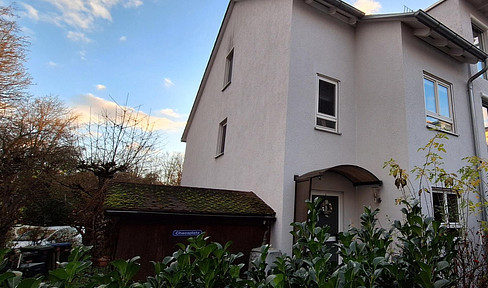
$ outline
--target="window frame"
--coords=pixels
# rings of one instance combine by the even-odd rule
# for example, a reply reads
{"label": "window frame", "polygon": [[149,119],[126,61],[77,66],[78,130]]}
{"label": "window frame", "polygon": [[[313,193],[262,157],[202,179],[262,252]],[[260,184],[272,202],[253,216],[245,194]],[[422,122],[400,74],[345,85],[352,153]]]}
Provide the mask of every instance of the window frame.
{"label": "window frame", "polygon": [[[473,18],[471,24],[473,35],[473,43],[476,47],[485,52],[487,52],[487,36],[487,32],[488,28],[479,21],[474,19]],[[485,63],[480,61],[481,62],[476,63],[476,72],[482,71],[480,70],[484,68]],[[484,79],[488,79],[488,77],[487,73],[483,73],[482,78]],[[478,38],[478,44],[475,44],[475,39]],[[477,37],[474,35],[478,34],[478,36]],[[477,33],[474,32],[476,31]]]}
{"label": "window frame", "polygon": [[216,158],[219,157],[224,154],[225,150],[226,139],[227,135],[227,118],[226,118],[220,122],[219,125],[218,137],[216,151]]}
{"label": "window frame", "polygon": [[[328,132],[339,134],[339,105],[340,81],[336,79],[323,75],[317,73],[316,82],[315,115],[314,119],[315,125],[315,129]],[[323,113],[319,111],[320,91],[320,82],[323,81],[335,85],[334,94],[335,92],[334,99],[334,110],[335,116]],[[335,128],[333,128],[317,124],[319,120],[329,121],[335,124]]]}
{"label": "window frame", "polygon": [[224,79],[223,86],[222,90],[224,90],[231,84],[232,80],[234,65],[234,48],[232,48],[228,53],[226,56],[225,65]]}
{"label": "window frame", "polygon": [[[429,129],[439,130],[447,133],[456,134],[456,129],[454,113],[453,88],[451,83],[433,75],[424,71],[422,79],[422,85],[424,97],[424,106],[426,117],[426,124]],[[447,117],[440,114],[440,105],[438,87],[441,86],[447,88],[447,92],[449,113],[450,117]],[[433,82],[434,86],[434,95],[435,107],[436,111],[431,111],[427,109],[427,103],[425,87],[425,80]],[[433,118],[439,121],[444,122],[451,125],[451,130],[446,129],[441,126],[428,123],[427,121],[427,117]]]}
{"label": "window frame", "polygon": [[[442,194],[443,204],[442,202],[443,215],[441,215],[442,220],[440,225],[450,228],[461,228],[461,222],[460,218],[461,214],[459,197],[457,195],[452,189],[446,188],[436,187],[432,187],[431,195],[433,214],[433,218],[436,219],[436,209],[434,201],[434,194]],[[449,207],[450,203],[447,195],[454,195],[456,200],[457,218],[457,222],[452,222],[448,219],[451,214],[453,207]]]}

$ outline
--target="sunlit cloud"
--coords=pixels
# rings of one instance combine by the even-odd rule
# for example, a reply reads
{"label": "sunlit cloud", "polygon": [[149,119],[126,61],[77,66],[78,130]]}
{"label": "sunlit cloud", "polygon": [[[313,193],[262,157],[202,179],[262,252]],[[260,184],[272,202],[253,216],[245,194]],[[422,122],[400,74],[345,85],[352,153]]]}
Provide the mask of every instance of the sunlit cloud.
{"label": "sunlit cloud", "polygon": [[378,13],[381,9],[382,8],[381,4],[377,1],[371,0],[356,0],[353,5],[353,6],[362,11],[366,14],[371,14]]}
{"label": "sunlit cloud", "polygon": [[[74,111],[79,117],[79,121],[82,123],[92,123],[97,122],[102,112],[112,116],[116,109],[127,109],[133,111],[137,116],[137,120],[141,120],[139,128],[144,129],[148,126],[145,125],[149,122],[153,130],[159,130],[167,132],[180,132],[186,126],[186,121],[174,121],[166,117],[161,117],[150,115],[140,111],[132,107],[120,107],[117,103],[103,99],[92,94],[90,93],[80,95],[74,98],[71,105]],[[173,111],[170,109],[164,109],[160,111],[168,110],[169,111]]]}
{"label": "sunlit cloud", "polygon": [[169,87],[173,87],[175,84],[168,78],[164,78],[164,85],[169,88]]}
{"label": "sunlit cloud", "polygon": [[58,64],[57,63],[53,61],[49,61],[47,64],[48,66],[53,68],[58,67]]}
{"label": "sunlit cloud", "polygon": [[127,37],[125,36],[121,36],[119,39],[119,41],[123,42],[127,40]]}
{"label": "sunlit cloud", "polygon": [[78,42],[83,42],[87,43],[91,42],[91,38],[90,40],[84,33],[80,32],[68,31],[67,36],[67,38],[73,41]]}
{"label": "sunlit cloud", "polygon": [[33,19],[54,24],[65,29],[72,29],[79,31],[90,32],[94,30],[99,23],[99,20],[112,22],[112,17],[111,10],[118,6],[122,6],[125,8],[136,8],[143,5],[143,1],[139,0],[43,0],[51,5],[51,8],[41,10],[38,3],[22,4],[26,16]]}
{"label": "sunlit cloud", "polygon": [[97,90],[101,91],[106,89],[106,86],[101,84],[97,84],[96,87]]}
{"label": "sunlit cloud", "polygon": [[34,8],[34,7],[30,5],[25,3],[21,3],[21,4],[24,8],[26,11],[25,13],[21,13],[27,17],[36,21],[39,20],[39,14],[38,10]]}
{"label": "sunlit cloud", "polygon": [[182,116],[174,111],[173,109],[163,109],[159,111],[160,114],[171,117],[176,118],[181,118]]}

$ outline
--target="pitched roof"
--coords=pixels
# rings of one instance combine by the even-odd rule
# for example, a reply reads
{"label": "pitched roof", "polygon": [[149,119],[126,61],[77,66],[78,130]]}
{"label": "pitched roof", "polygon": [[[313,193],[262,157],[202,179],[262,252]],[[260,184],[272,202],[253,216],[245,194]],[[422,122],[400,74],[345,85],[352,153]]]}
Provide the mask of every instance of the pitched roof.
{"label": "pitched roof", "polygon": [[198,214],[228,216],[248,216],[268,218],[274,218],[275,213],[272,208],[252,192],[247,192],[217,189],[144,184],[116,182],[108,187],[106,198],[104,205],[107,213],[132,213],[136,212],[143,213],[170,214]]}

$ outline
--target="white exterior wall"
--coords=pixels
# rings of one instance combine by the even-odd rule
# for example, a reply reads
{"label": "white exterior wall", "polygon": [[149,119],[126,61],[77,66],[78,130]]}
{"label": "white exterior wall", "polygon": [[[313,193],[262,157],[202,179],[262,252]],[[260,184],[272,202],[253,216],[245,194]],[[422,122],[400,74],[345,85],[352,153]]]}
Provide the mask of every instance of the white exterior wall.
{"label": "white exterior wall", "polygon": [[[357,132],[358,144],[356,148],[357,152],[357,163],[376,175],[384,183],[378,192],[383,201],[375,207],[380,208],[379,221],[385,228],[390,224],[385,222],[387,216],[397,220],[400,215],[399,207],[394,205],[395,201],[400,195],[393,183],[392,177],[388,175],[388,169],[383,169],[383,163],[393,158],[401,165],[406,165],[408,160],[405,92],[407,88],[405,84],[404,67],[402,58],[403,50],[401,38],[401,23],[397,21],[390,22],[362,22],[357,29],[355,74],[356,78],[355,87],[358,127]],[[364,186],[366,196],[372,198],[372,193]]]}
{"label": "white exterior wall", "polygon": [[[280,242],[283,215],[283,170],[285,138],[286,101],[288,77],[288,70],[291,2],[279,0],[266,1],[258,0],[236,1],[220,46],[216,52],[216,59],[213,66],[209,68],[210,73],[188,134],[183,172],[182,185],[202,187],[231,189],[253,191],[277,212],[277,220],[271,233],[273,246],[283,248]],[[231,84],[222,92],[226,55],[234,47],[234,66]],[[227,117],[227,134],[224,154],[215,159],[216,152],[219,123]]]}
{"label": "white exterior wall", "polygon": [[[285,220],[289,225],[293,220],[295,189],[294,175],[301,175],[308,172],[347,163],[355,163],[356,127],[354,95],[354,29],[348,25],[329,16],[298,0],[294,2],[292,20],[289,87],[286,127],[286,152],[284,167],[284,196],[283,210],[287,211]],[[339,95],[338,122],[340,135],[315,129],[317,97],[317,73],[339,80]],[[293,237],[287,232],[282,234],[287,253],[291,247]],[[287,226],[288,231],[292,228]]]}
{"label": "white exterior wall", "polygon": [[[378,190],[382,203],[373,203],[374,187],[354,187],[343,177],[329,175],[314,183],[314,188],[342,192],[344,201],[343,229],[358,224],[363,204],[381,209],[380,222],[383,227],[389,226],[387,219],[397,219],[401,217],[400,207],[394,204],[400,194],[382,163],[393,158],[408,171],[425,160],[417,150],[436,134],[426,128],[423,83],[423,70],[453,84],[455,133],[447,143],[446,169],[453,172],[458,169],[462,158],[474,154],[474,147],[466,82],[470,75],[470,67],[457,61],[413,35],[410,27],[398,21],[364,21],[353,27],[323,13],[299,0],[248,0],[236,2],[212,67],[188,134],[182,184],[190,186],[247,190],[252,190],[276,211],[277,220],[272,231],[272,245],[288,254],[291,250],[292,238],[289,225],[293,220],[295,189],[294,175],[344,164],[355,164],[372,172],[385,184]],[[314,130],[317,95],[317,73],[339,80],[338,134]],[[461,0],[447,0],[429,11],[446,25],[469,40],[472,39],[470,17],[484,18]],[[486,147],[481,110],[481,94],[488,96],[488,81],[480,78],[474,82],[479,135],[482,147]],[[228,124],[225,154],[215,159],[219,124],[226,117]],[[222,92],[226,54],[234,47],[234,72],[231,84]],[[488,158],[488,151],[484,149],[481,156]]]}

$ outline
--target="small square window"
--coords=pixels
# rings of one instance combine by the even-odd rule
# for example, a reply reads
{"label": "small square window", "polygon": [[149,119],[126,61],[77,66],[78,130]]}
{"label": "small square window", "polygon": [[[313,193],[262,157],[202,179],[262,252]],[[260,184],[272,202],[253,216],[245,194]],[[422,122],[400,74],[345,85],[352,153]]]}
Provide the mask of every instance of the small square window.
{"label": "small square window", "polygon": [[458,197],[456,193],[452,192],[452,190],[443,188],[433,188],[432,193],[432,198],[434,217],[435,220],[440,222],[444,225],[451,227],[455,227],[459,226],[459,208]]}
{"label": "small square window", "polygon": [[424,74],[423,82],[426,114],[426,122],[429,127],[442,130],[449,132],[454,132],[453,110],[451,90],[451,84],[434,77]]}
{"label": "small square window", "polygon": [[217,157],[223,154],[224,154],[226,138],[227,122],[227,118],[220,122],[219,127],[218,141],[216,155]]}
{"label": "small square window", "polygon": [[338,130],[338,81],[333,80],[325,77],[319,76],[318,79],[317,105],[316,112],[316,122],[315,124],[318,129],[328,131],[337,132]]}
{"label": "small square window", "polygon": [[233,70],[233,63],[234,53],[234,49],[232,49],[228,54],[226,58],[225,74],[224,79],[224,89],[231,83]]}

